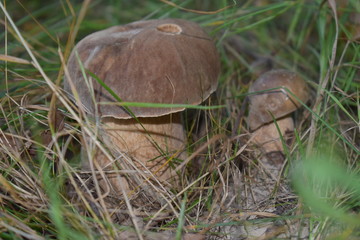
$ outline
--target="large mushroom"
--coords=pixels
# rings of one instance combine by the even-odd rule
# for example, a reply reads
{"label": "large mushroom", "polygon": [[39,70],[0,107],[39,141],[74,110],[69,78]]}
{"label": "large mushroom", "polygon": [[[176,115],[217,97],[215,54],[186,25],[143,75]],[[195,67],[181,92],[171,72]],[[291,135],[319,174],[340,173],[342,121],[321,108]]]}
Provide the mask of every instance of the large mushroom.
{"label": "large mushroom", "polygon": [[[83,68],[93,73],[107,85],[123,102],[182,104],[199,104],[208,98],[210,94],[216,90],[220,66],[219,59],[216,48],[212,40],[198,24],[189,21],[177,19],[139,21],[121,26],[116,26],[88,35],[76,45],[68,61],[68,67],[70,79],[66,78],[64,82],[64,88],[72,97],[75,90],[84,106],[88,109],[88,113],[102,119],[103,127],[105,134],[104,138],[108,138],[113,145],[122,152],[141,162],[161,180],[167,180],[173,174],[165,162],[172,156],[183,158],[180,154],[184,150],[186,137],[182,123],[180,112],[185,109],[181,107],[162,108],[158,107],[129,107],[129,109],[122,107],[105,88],[90,76],[86,77],[90,83],[84,79],[79,60],[83,63]],[[99,152],[94,159],[104,170],[111,170],[111,162]],[[118,183],[107,174],[111,186],[118,192]],[[138,163],[138,168],[143,169]]]}
{"label": "large mushroom", "polygon": [[250,128],[253,132],[253,142],[260,146],[265,153],[278,152],[283,152],[283,147],[278,129],[280,130],[281,135],[285,136],[294,131],[294,122],[290,114],[303,105],[298,100],[298,99],[303,103],[307,102],[309,95],[309,90],[305,81],[296,73],[286,70],[279,69],[270,71],[263,74],[250,86],[249,93],[251,93],[249,97],[249,113],[247,121]]}

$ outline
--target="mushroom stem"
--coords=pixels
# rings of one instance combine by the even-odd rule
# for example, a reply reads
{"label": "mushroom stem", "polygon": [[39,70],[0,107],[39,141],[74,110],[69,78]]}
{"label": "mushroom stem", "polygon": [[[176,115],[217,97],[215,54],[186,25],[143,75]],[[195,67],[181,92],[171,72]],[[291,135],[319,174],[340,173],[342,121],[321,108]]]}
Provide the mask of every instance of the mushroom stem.
{"label": "mushroom stem", "polygon": [[184,148],[186,138],[181,119],[180,112],[159,117],[147,118],[140,118],[138,119],[141,123],[134,119],[121,119],[109,118],[104,120],[106,134],[110,137],[112,143],[118,147],[118,149],[132,157],[143,162],[146,167],[158,176],[161,176],[164,181],[169,171],[164,171],[168,166],[161,168],[167,159],[169,157],[178,152],[182,152]]}
{"label": "mushroom stem", "polygon": [[[252,141],[259,146],[264,153],[279,152],[283,152],[284,150],[280,135],[275,123],[272,122],[262,126],[253,132],[253,137]],[[289,116],[277,120],[277,124],[279,128],[281,134],[284,138],[285,142],[289,137],[294,130],[294,124],[293,119]]]}
{"label": "mushroom stem", "polygon": [[[146,118],[131,119],[125,119],[105,118],[103,122],[105,134],[108,139],[115,148],[137,160],[135,163],[140,170],[149,170],[162,181],[169,180],[172,174],[168,163],[166,163],[168,159],[174,156],[181,159],[185,159],[186,155],[183,151],[185,147],[185,141],[186,137],[182,122],[180,113],[175,113],[158,117]],[[104,170],[112,170],[109,160],[103,155],[98,153],[95,160]],[[109,182],[117,190],[115,178]],[[144,169],[138,161],[145,165],[147,169]]]}

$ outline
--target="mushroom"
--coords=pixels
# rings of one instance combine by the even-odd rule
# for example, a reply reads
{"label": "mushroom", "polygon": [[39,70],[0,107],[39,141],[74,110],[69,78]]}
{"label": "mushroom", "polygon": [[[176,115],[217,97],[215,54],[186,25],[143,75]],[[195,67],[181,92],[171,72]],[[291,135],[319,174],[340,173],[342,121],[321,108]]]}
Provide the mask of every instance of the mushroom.
{"label": "mushroom", "polygon": [[[309,91],[306,82],[297,74],[290,71],[280,69],[269,71],[260,76],[250,87],[249,93],[254,93],[249,96],[249,114],[247,120],[249,126],[253,133],[252,141],[261,147],[264,153],[269,153],[277,151],[283,152],[283,147],[279,133],[278,127],[282,136],[289,136],[294,129],[294,123],[290,114],[299,108],[301,104],[298,99],[303,103],[307,101],[309,96]],[[290,93],[284,89],[288,89]]]}
{"label": "mushroom", "polygon": [[[93,73],[107,85],[123,102],[182,104],[198,105],[208,98],[216,89],[220,68],[218,53],[212,40],[199,25],[189,21],[177,19],[165,19],[161,20],[138,21],[122,26],[116,26],[88,35],[76,45],[68,61],[68,67],[70,79],[65,78],[64,89],[73,98],[71,85],[73,85],[81,101],[91,115],[100,117],[103,124],[104,134],[103,138],[107,138],[116,148],[142,163],[136,165],[143,170],[142,164],[161,180],[168,180],[172,174],[171,169],[165,166],[168,159],[177,154],[178,158],[185,158],[186,154],[179,154],[184,151],[186,135],[183,127],[180,113],[185,107],[145,107],[139,106],[126,108],[119,105],[112,95],[90,76],[88,77],[90,84],[85,81],[79,63],[76,53],[86,69]],[[110,161],[98,151],[94,160],[105,170],[112,170]],[[110,186],[114,188],[115,192],[119,192],[119,184],[115,177],[110,180]],[[88,169],[86,159],[83,169]],[[106,177],[112,178],[109,172]],[[96,101],[94,105],[93,97]]]}

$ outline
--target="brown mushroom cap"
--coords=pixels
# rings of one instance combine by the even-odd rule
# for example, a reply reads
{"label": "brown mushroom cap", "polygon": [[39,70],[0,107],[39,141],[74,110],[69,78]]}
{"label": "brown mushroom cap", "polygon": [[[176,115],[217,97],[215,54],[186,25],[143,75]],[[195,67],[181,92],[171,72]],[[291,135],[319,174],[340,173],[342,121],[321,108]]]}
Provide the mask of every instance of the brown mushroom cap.
{"label": "brown mushroom cap", "polygon": [[[121,26],[115,26],[89,35],[79,42],[76,46],[68,61],[69,73],[81,100],[90,113],[94,113],[94,106],[90,92],[84,79],[75,54],[76,50],[84,66],[84,67],[96,75],[108,86],[125,102],[167,103],[172,104],[198,104],[205,100],[216,88],[220,67],[219,58],[214,43],[199,25],[185,20],[175,19],[140,21]],[[183,108],[156,108],[130,107],[131,111],[138,117],[155,117],[183,110]],[[121,119],[131,118],[124,108],[114,104],[100,104],[98,110],[100,115],[104,117],[113,117]],[[96,102],[117,102],[114,98],[93,78],[92,81]],[[64,88],[68,93],[72,93],[68,79],[64,80]]]}
{"label": "brown mushroom cap", "polygon": [[[294,111],[301,106],[301,103],[284,89],[278,89],[274,90],[271,90],[261,93],[254,94],[249,96],[250,103],[248,121],[249,125],[252,130],[256,129],[262,125],[273,121],[271,114],[275,117],[275,119],[282,117]],[[287,89],[303,102],[307,102],[309,95],[309,90],[305,81],[297,74],[286,70],[273,70],[261,75],[251,86],[249,90],[250,93],[255,92],[282,87]]]}

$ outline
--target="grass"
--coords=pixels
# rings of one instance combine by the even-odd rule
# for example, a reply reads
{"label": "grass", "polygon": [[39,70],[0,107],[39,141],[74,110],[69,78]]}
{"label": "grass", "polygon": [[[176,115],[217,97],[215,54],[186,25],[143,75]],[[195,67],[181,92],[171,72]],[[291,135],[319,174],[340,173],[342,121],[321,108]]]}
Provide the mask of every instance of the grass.
{"label": "grass", "polygon": [[[45,6],[42,1],[3,1],[1,13],[0,50],[0,173],[0,239],[126,239],[131,237],[142,239],[180,239],[185,236],[196,239],[204,236],[208,239],[287,239],[291,237],[307,239],[358,239],[360,235],[359,195],[360,109],[359,105],[360,73],[360,37],[355,38],[354,33],[360,24],[351,22],[352,13],[360,11],[358,0],[338,1],[266,1],[207,1],[203,0],[169,1],[112,0],[102,1],[47,1]],[[167,17],[188,19],[197,22],[208,31],[215,41],[221,57],[222,69],[217,92],[207,103],[209,107],[188,108],[184,115],[188,141],[188,159],[181,166],[181,187],[168,189],[154,183],[148,186],[141,185],[132,197],[117,200],[115,208],[91,192],[91,174],[80,170],[81,146],[91,155],[95,144],[113,157],[97,136],[98,130],[92,121],[68,100],[61,90],[66,61],[75,43],[91,32],[141,19],[167,18]],[[268,162],[259,149],[249,142],[250,133],[243,117],[249,85],[263,72],[273,68],[283,68],[297,72],[311,85],[311,99],[294,117],[296,121],[295,139],[280,166]],[[93,136],[93,141],[90,145],[83,140],[86,135]],[[139,176],[137,180],[143,183],[143,177]]]}

